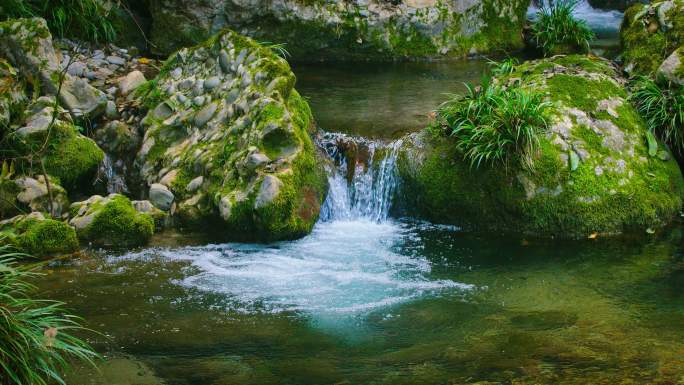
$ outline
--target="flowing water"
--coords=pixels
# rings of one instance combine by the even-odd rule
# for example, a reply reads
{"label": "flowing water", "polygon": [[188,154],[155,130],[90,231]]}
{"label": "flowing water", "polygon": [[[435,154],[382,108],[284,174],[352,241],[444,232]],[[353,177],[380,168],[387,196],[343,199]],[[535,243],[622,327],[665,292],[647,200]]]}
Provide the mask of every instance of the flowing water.
{"label": "flowing water", "polygon": [[538,241],[487,234],[469,234],[456,228],[391,216],[393,199],[401,191],[395,168],[399,133],[424,127],[427,112],[443,99],[442,92],[455,92],[461,80],[476,80],[482,73],[484,62],[465,64],[428,64],[296,67],[301,92],[309,98],[321,127],[346,133],[322,135],[318,144],[330,156],[329,174],[330,192],[312,234],[300,240],[267,244],[210,244],[202,238],[175,234],[158,235],[150,248],[124,253],[91,251],[76,259],[52,261],[38,283],[43,296],[64,301],[96,332],[86,336],[105,357],[98,371],[80,366],[68,376],[68,385],[389,384],[663,384],[684,384],[684,227],[681,222],[658,234],[638,239],[591,240],[574,242]]}

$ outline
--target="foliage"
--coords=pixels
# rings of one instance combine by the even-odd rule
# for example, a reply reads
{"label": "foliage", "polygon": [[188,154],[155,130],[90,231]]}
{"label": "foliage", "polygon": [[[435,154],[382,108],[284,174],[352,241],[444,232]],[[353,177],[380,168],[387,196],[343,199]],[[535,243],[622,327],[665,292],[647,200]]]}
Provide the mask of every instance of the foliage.
{"label": "foliage", "polygon": [[532,26],[532,35],[538,47],[541,48],[546,56],[559,53],[569,53],[561,51],[567,49],[573,50],[577,49],[589,51],[589,44],[595,37],[593,32],[584,21],[576,19],[572,14],[578,3],[578,0],[558,0],[549,5],[543,5],[537,13],[537,17]]}
{"label": "foliage", "polygon": [[116,37],[116,33],[113,16],[108,7],[98,0],[0,0],[0,20],[16,18],[41,17],[47,21],[49,29],[59,37],[77,37],[96,42],[107,41],[113,41]]}
{"label": "foliage", "polygon": [[684,150],[684,88],[675,84],[661,84],[644,76],[636,80],[632,86],[633,90],[631,97],[633,104],[648,124],[648,128],[668,144],[680,151]]}
{"label": "foliage", "polygon": [[74,358],[91,362],[97,355],[87,343],[68,333],[82,329],[76,316],[65,314],[63,303],[32,298],[36,288],[26,281],[40,275],[31,269],[19,265],[15,260],[23,255],[12,253],[8,246],[0,246],[0,383],[22,385],[46,385],[52,383],[66,384],[59,373],[68,366],[67,359]]}
{"label": "foliage", "polygon": [[490,67],[490,71],[493,76],[497,76],[508,75],[514,72],[515,66],[519,64],[519,60],[517,58],[509,57],[500,62],[489,60],[488,64]]}
{"label": "foliage", "polygon": [[472,166],[478,167],[484,163],[502,163],[507,166],[514,157],[527,166],[531,166],[531,156],[537,151],[540,133],[547,128],[546,111],[552,104],[543,101],[543,95],[515,87],[508,88],[486,81],[480,88],[466,83],[467,91],[464,96],[456,96],[441,105],[437,111],[437,124],[440,130],[456,139],[456,145]]}

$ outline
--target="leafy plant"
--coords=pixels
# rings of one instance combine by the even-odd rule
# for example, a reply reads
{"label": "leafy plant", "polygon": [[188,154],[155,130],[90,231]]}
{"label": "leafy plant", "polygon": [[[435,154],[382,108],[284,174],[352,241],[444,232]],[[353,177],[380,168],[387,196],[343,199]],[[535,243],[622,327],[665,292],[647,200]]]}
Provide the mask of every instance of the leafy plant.
{"label": "leafy plant", "polygon": [[292,56],[286,48],[286,44],[284,43],[283,43],[260,42],[259,43],[260,45],[271,50],[272,51],[277,55],[285,59],[286,59]]}
{"label": "leafy plant", "polygon": [[577,49],[585,51],[589,51],[589,44],[595,38],[595,34],[584,21],[576,19],[573,15],[573,12],[577,6],[579,0],[557,0],[548,5],[544,4],[540,8],[537,14],[536,20],[532,23],[532,36],[537,46],[543,51],[545,56],[560,53],[563,49],[573,50]]}
{"label": "leafy plant", "polygon": [[4,20],[14,18],[41,17],[45,19],[51,32],[60,37],[75,37],[97,42],[106,41],[112,41],[117,37],[111,10],[101,0],[0,0],[0,19]]}
{"label": "leafy plant", "polygon": [[532,157],[538,150],[539,136],[547,127],[546,112],[551,103],[543,101],[543,95],[515,87],[508,88],[486,81],[480,88],[466,83],[467,93],[463,96],[454,96],[438,108],[436,123],[442,132],[455,138],[456,145],[473,167],[479,167],[484,164],[502,164],[507,167],[512,160],[519,160],[524,167],[532,168]]}
{"label": "leafy plant", "polygon": [[15,261],[24,255],[14,253],[6,246],[0,246],[0,383],[20,385],[45,385],[53,383],[65,384],[60,372],[68,366],[67,359],[75,358],[91,362],[97,355],[87,343],[69,333],[74,331],[83,330],[77,317],[66,314],[60,302],[36,299],[32,297],[37,288],[26,281],[40,275],[33,270],[20,265]]}
{"label": "leafy plant", "polygon": [[519,64],[519,60],[516,58],[509,57],[500,62],[495,61],[491,60],[488,61],[488,65],[490,66],[490,71],[493,76],[499,76],[512,74],[515,69],[515,66]]}
{"label": "leafy plant", "polygon": [[635,80],[632,86],[631,100],[638,111],[646,121],[649,129],[664,141],[681,152],[684,150],[684,87],[669,83],[659,83],[646,77],[642,77]]}

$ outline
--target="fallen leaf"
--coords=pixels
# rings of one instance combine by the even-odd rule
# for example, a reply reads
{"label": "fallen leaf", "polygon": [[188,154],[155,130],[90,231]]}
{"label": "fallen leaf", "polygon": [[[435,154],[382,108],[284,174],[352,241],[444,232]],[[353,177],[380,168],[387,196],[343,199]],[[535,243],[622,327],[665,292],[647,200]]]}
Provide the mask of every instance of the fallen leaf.
{"label": "fallen leaf", "polygon": [[57,328],[52,327],[48,328],[44,331],[45,342],[45,346],[50,347],[52,347],[58,332]]}
{"label": "fallen leaf", "polygon": [[593,233],[588,236],[588,239],[597,239],[598,235],[598,233],[596,232]]}

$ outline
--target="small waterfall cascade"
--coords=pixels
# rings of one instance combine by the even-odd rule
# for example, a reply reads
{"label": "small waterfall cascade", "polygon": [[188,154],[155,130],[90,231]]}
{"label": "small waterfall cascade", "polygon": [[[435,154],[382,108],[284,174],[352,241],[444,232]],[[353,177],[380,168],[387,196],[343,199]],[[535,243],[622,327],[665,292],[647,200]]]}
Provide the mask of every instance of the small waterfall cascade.
{"label": "small waterfall cascade", "polygon": [[401,140],[388,143],[339,134],[324,134],[318,141],[319,146],[325,151],[331,160],[333,165],[328,171],[329,193],[321,213],[321,221],[364,219],[377,222],[383,222],[388,218],[393,198],[399,183],[396,166]]}
{"label": "small waterfall cascade", "polygon": [[120,161],[115,161],[106,153],[100,167],[100,173],[106,182],[107,193],[128,193],[128,188],[121,172],[125,172],[125,165]]}
{"label": "small waterfall cascade", "polygon": [[[594,31],[601,32],[615,32],[619,31],[623,16],[622,12],[614,10],[604,10],[593,8],[587,0],[580,0],[574,12],[575,17],[586,22]],[[536,15],[540,8],[545,7],[550,7],[556,0],[533,0],[528,11],[528,18],[535,19]]]}

